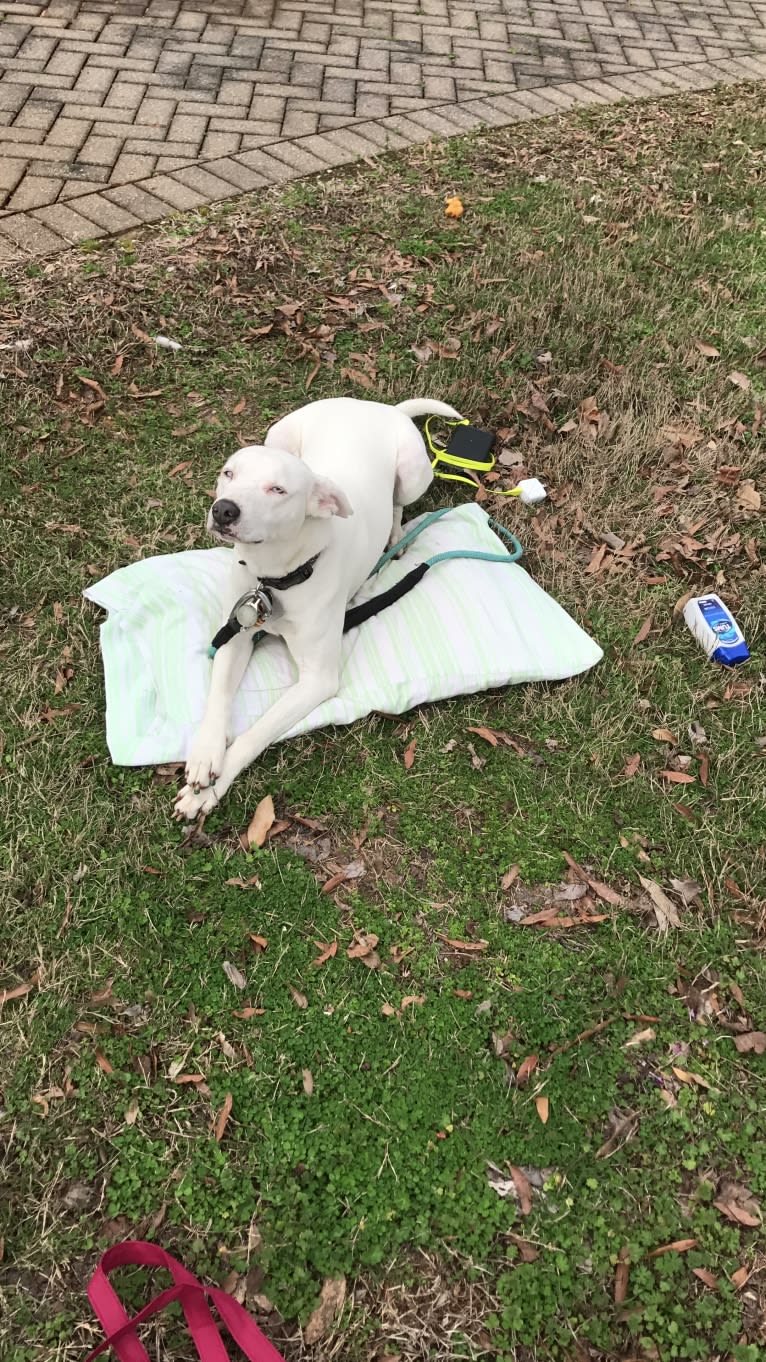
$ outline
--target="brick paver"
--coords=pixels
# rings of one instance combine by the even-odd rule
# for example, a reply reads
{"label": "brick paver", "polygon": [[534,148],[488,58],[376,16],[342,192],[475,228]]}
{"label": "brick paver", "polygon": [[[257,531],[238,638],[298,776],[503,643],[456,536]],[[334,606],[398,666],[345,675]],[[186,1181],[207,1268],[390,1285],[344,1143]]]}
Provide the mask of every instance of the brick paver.
{"label": "brick paver", "polygon": [[498,126],[590,104],[657,96],[743,80],[766,79],[766,0],[50,0],[46,5],[0,0],[0,262],[52,253],[76,242],[124,231],[169,214],[400,147],[485,126]]}

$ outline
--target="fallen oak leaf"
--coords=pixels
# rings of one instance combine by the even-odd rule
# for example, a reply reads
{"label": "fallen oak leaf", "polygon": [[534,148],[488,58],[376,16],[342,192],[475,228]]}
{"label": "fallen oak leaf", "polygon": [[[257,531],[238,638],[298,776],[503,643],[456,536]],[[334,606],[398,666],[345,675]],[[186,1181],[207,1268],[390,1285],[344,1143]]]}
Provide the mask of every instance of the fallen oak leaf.
{"label": "fallen oak leaf", "polygon": [[501,886],[502,890],[507,891],[512,885],[518,877],[520,873],[520,869],[519,865],[512,865],[509,869],[503,876],[501,880]]}
{"label": "fallen oak leaf", "polygon": [[518,1198],[522,1216],[530,1215],[532,1208],[532,1189],[528,1179],[520,1167],[508,1164]]}
{"label": "fallen oak leaf", "polygon": [[730,1280],[737,1290],[741,1290],[749,1279],[751,1273],[747,1267],[742,1266],[731,1274]]}
{"label": "fallen oak leaf", "polygon": [[29,994],[36,987],[38,977],[36,973],[27,983],[18,985],[0,992],[0,1009],[6,1003],[23,997]]}
{"label": "fallen oak leaf", "polygon": [[319,1303],[310,1317],[304,1332],[304,1340],[307,1345],[313,1345],[326,1336],[336,1317],[342,1310],[346,1295],[346,1278],[327,1278],[322,1286]]}
{"label": "fallen oak leaf", "polygon": [[214,1137],[216,1142],[220,1144],[223,1138],[229,1118],[231,1113],[233,1100],[231,1092],[228,1092],[225,1097],[223,1105],[216,1120],[214,1130]]}
{"label": "fallen oak leaf", "polygon": [[709,1288],[714,1291],[718,1291],[719,1287],[718,1280],[711,1271],[705,1268],[694,1267],[692,1270],[693,1274]]}
{"label": "fallen oak leaf", "polygon": [[708,1090],[714,1090],[714,1085],[702,1076],[694,1072],[685,1070],[672,1064],[671,1068],[673,1073],[679,1081],[689,1085],[696,1085]]}
{"label": "fallen oak leaf", "polygon": [[535,1098],[535,1103],[538,1116],[543,1125],[547,1124],[549,1117],[549,1100],[546,1096],[542,1095]]}
{"label": "fallen oak leaf", "polygon": [[758,1055],[766,1054],[766,1033],[762,1031],[751,1031],[746,1033],[733,1036],[735,1047],[739,1053],[745,1053],[752,1052]]}
{"label": "fallen oak leaf", "polygon": [[404,1012],[404,1010],[410,1006],[420,1006],[424,1004],[426,1000],[425,995],[407,995],[401,999],[400,1012]]}
{"label": "fallen oak leaf", "polygon": [[687,1238],[674,1241],[670,1243],[657,1248],[649,1253],[648,1257],[651,1259],[658,1257],[670,1252],[684,1253],[696,1247],[698,1242],[696,1238]]}
{"label": "fallen oak leaf", "polygon": [[392,1017],[398,1015],[397,1011],[390,1003],[384,1003],[381,1008],[381,1012],[383,1016]]}
{"label": "fallen oak leaf", "polygon": [[322,886],[321,891],[324,894],[330,894],[337,888],[346,881],[346,875],[344,871],[340,871],[329,878]]}
{"label": "fallen oak leaf", "polygon": [[539,1056],[536,1054],[531,1054],[523,1060],[516,1074],[516,1086],[521,1089],[526,1085],[531,1075],[537,1067],[539,1062]]}
{"label": "fallen oak leaf", "polygon": [[292,998],[296,1005],[301,1010],[306,1010],[308,1007],[308,1000],[306,996],[292,985],[288,983],[287,986]]}
{"label": "fallen oak leaf", "polygon": [[623,1246],[620,1250],[615,1272],[614,1289],[614,1300],[616,1304],[623,1304],[627,1296],[630,1266],[630,1260],[628,1246]]}
{"label": "fallen oak leaf", "polygon": [[268,946],[268,940],[261,935],[249,932],[248,936],[253,946],[257,953],[264,953]]}
{"label": "fallen oak leaf", "polygon": [[246,986],[246,978],[238,968],[229,961],[223,961],[223,969],[227,977],[234,987],[242,991]]}
{"label": "fallen oak leaf", "polygon": [[694,345],[701,355],[706,358],[720,358],[720,352],[717,348],[701,340],[695,340]]}
{"label": "fallen oak leaf", "polygon": [[618,907],[622,901],[618,893],[603,883],[592,878],[571,856],[568,852],[564,851],[562,854],[567,863],[581,881],[589,885],[595,894],[604,901]]}
{"label": "fallen oak leaf", "polygon": [[745,511],[759,511],[761,507],[761,495],[755,486],[753,480],[748,479],[742,482],[737,491],[736,498],[738,509]]}
{"label": "fallen oak leaf", "polygon": [[744,392],[749,391],[752,386],[751,381],[748,376],[740,371],[733,371],[727,375],[727,381]]}
{"label": "fallen oak leaf", "polygon": [[410,770],[414,764],[416,745],[417,747],[417,739],[414,737],[404,752],[403,761],[405,769]]}
{"label": "fallen oak leaf", "polygon": [[499,742],[498,735],[492,730],[485,727],[469,727],[465,730],[480,737],[493,747],[497,747]]}
{"label": "fallen oak leaf", "polygon": [[320,948],[320,955],[314,959],[312,963],[315,967],[319,967],[335,956],[337,953],[338,944],[336,940],[328,944],[323,943],[317,940],[314,944]]}
{"label": "fallen oak leaf", "polygon": [[652,730],[651,736],[656,740],[667,742],[675,746],[678,745],[677,739],[669,729],[661,727]]}
{"label": "fallen oak leaf", "polygon": [[466,952],[481,952],[487,949],[489,945],[489,941],[483,940],[476,942],[470,942],[457,939],[448,938],[444,934],[436,933],[440,940],[450,947],[454,949]]}
{"label": "fallen oak leaf", "polygon": [[690,784],[696,782],[696,777],[688,773],[669,769],[664,769],[659,773],[661,778],[671,783],[680,784]]}
{"label": "fallen oak leaf", "polygon": [[709,757],[707,753],[702,753],[699,758],[699,774],[700,782],[704,787],[708,787],[709,777]]}
{"label": "fallen oak leaf", "polygon": [[631,646],[636,646],[644,642],[648,637],[652,627],[654,617],[650,615],[644,620],[633,639]]}
{"label": "fallen oak leaf", "polygon": [[456,989],[452,989],[453,996],[466,1000],[470,1000],[473,998],[473,994],[472,990]]}
{"label": "fallen oak leaf", "polygon": [[649,1027],[636,1033],[627,1041],[623,1045],[622,1049],[632,1048],[655,1039],[656,1033],[653,1028]]}
{"label": "fallen oak leaf", "polygon": [[248,826],[246,836],[248,848],[255,846],[262,847],[265,843],[268,832],[275,820],[275,813],[273,800],[271,796],[267,795],[260,800]]}
{"label": "fallen oak leaf", "polygon": [[649,895],[654,906],[658,927],[661,932],[666,932],[670,926],[677,928],[681,928],[681,922],[675,906],[656,881],[644,877],[639,874],[638,878],[642,886]]}
{"label": "fallen oak leaf", "polygon": [[746,1189],[735,1183],[726,1183],[721,1190],[723,1194],[713,1201],[713,1205],[726,1218],[742,1226],[749,1228],[755,1228],[761,1226],[762,1220],[757,1201],[748,1193]]}
{"label": "fallen oak leaf", "polygon": [[114,1071],[113,1067],[104,1054],[100,1051],[96,1049],[95,1054],[96,1061],[100,1069],[106,1074],[112,1074]]}
{"label": "fallen oak leaf", "polygon": [[641,763],[641,757],[640,753],[634,753],[627,761],[623,770],[623,776],[627,779],[632,779],[636,775]]}
{"label": "fallen oak leaf", "polygon": [[261,1007],[249,1006],[239,1010],[233,1010],[232,1015],[240,1019],[246,1020],[256,1016],[260,1016],[265,1015],[265,1009]]}
{"label": "fallen oak leaf", "polygon": [[314,1089],[314,1082],[312,1072],[308,1069],[304,1068],[302,1071],[302,1081],[305,1094],[310,1097],[313,1093]]}

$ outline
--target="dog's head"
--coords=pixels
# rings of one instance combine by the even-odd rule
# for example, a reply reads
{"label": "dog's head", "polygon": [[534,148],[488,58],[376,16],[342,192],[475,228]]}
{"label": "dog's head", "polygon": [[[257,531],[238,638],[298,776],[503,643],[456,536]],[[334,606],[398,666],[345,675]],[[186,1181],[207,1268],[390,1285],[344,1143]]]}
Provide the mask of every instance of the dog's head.
{"label": "dog's head", "polygon": [[239,450],[227,460],[217,482],[216,497],[208,516],[208,529],[224,541],[255,543],[292,539],[299,532],[307,518],[349,517],[353,512],[351,505],[339,487],[328,479],[316,476],[306,464],[293,454],[270,447],[248,446]]}

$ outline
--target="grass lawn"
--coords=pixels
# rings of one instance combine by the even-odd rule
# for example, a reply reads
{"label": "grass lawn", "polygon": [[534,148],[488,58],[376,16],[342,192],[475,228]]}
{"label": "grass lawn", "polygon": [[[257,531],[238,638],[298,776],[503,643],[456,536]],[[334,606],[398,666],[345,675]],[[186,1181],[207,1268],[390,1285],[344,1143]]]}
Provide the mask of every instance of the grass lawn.
{"label": "grass lawn", "polygon": [[[17,1362],[75,1362],[98,1337],[83,1290],[98,1253],[130,1234],[154,1238],[244,1300],[288,1358],[390,1359],[757,1360],[766,1342],[766,1263],[759,1225],[766,1200],[765,1056],[766,726],[761,706],[766,545],[758,497],[766,491],[762,396],[766,383],[766,135],[760,86],[658,104],[601,110],[435,146],[167,223],[152,232],[11,272],[0,287],[5,441],[0,484],[5,523],[2,660],[4,819],[0,936],[2,1176],[0,1354]],[[500,479],[478,494],[525,542],[525,566],[604,646],[604,662],[576,682],[494,692],[316,734],[270,750],[191,836],[171,821],[174,774],[109,765],[96,611],[80,599],[86,584],[144,555],[203,545],[209,490],[224,456],[304,400],[342,393],[375,397],[438,396],[500,431]],[[733,606],[754,655],[734,676],[710,665],[673,613],[683,596],[713,587]],[[346,1304],[313,1351],[301,1336],[326,1278],[346,1278]],[[266,793],[282,826],[261,851],[244,853],[238,837]],[[545,480],[552,496],[535,514],[491,493],[527,473]],[[186,1362],[194,1350],[172,1316],[149,1335],[158,1357]],[[347,956],[355,930],[378,935],[379,969]],[[666,892],[680,925],[662,933],[651,893]],[[122,1281],[126,1298],[138,1305],[148,1288],[137,1274]],[[457,192],[466,206],[460,221],[444,217],[444,198]],[[426,506],[470,492],[438,482]],[[351,860],[366,873],[322,891]],[[467,730],[484,727],[511,735],[496,747]],[[530,926],[519,920],[550,907],[562,918]],[[183,343],[176,355],[151,343],[158,331]],[[564,852],[598,885],[583,892]],[[224,960],[244,974],[244,991],[230,983]]]}

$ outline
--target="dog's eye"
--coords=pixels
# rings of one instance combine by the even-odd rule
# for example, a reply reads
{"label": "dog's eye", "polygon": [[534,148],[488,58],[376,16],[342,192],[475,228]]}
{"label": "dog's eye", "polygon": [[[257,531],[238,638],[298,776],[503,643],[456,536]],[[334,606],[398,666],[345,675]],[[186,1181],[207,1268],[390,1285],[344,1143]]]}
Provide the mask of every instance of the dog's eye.
{"label": "dog's eye", "polygon": [[267,492],[275,494],[282,496],[286,495],[286,489],[278,485],[273,485],[267,488]]}
{"label": "dog's eye", "polygon": [[232,469],[224,469],[222,475],[225,479],[231,480],[234,475]]}

